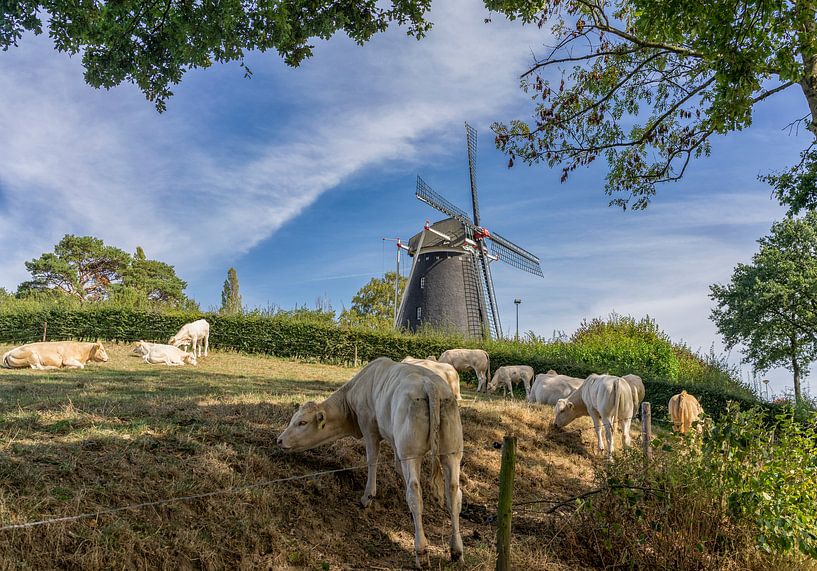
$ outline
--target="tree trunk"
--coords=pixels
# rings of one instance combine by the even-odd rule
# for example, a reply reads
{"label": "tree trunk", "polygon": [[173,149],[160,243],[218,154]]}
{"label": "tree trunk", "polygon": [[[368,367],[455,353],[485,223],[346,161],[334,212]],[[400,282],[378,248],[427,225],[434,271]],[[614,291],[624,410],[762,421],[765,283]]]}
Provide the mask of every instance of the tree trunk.
{"label": "tree trunk", "polygon": [[810,17],[806,19],[807,23],[805,27],[805,30],[801,31],[801,49],[800,53],[804,68],[804,72],[800,84],[809,107],[811,117],[808,123],[808,129],[817,137],[817,54],[810,45],[810,40],[817,35],[817,23],[815,23],[813,10],[810,10]]}
{"label": "tree trunk", "polygon": [[797,358],[797,347],[796,343],[792,338],[791,343],[792,354],[791,356],[795,399],[795,403],[799,404],[801,401],[801,368]]}

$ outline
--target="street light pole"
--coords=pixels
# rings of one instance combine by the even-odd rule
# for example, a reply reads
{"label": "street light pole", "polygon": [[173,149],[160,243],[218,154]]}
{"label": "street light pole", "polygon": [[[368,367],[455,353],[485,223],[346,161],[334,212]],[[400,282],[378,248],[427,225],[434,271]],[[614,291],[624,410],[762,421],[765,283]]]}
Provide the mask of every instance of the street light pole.
{"label": "street light pole", "polygon": [[763,379],[763,381],[762,381],[765,385],[766,398],[768,402],[769,400],[769,379]]}
{"label": "street light pole", "polygon": [[516,336],[515,338],[517,342],[519,339],[519,305],[521,304],[522,300],[518,298],[514,299],[514,301],[516,308]]}

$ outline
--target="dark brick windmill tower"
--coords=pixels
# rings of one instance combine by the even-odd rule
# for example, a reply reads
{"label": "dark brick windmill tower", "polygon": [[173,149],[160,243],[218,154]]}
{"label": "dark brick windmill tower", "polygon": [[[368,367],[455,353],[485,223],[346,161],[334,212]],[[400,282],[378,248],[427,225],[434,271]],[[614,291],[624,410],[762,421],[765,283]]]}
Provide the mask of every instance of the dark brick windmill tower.
{"label": "dark brick windmill tower", "polygon": [[399,328],[406,328],[414,331],[424,325],[447,331],[456,331],[471,337],[502,337],[502,331],[489,263],[500,260],[524,271],[543,277],[539,259],[534,255],[481,225],[478,205],[475,158],[477,139],[476,131],[466,123],[466,127],[469,173],[473,212],[472,217],[434,191],[418,176],[416,197],[449,217],[431,225],[427,222],[423,230],[410,239],[408,250],[414,260],[395,324]]}

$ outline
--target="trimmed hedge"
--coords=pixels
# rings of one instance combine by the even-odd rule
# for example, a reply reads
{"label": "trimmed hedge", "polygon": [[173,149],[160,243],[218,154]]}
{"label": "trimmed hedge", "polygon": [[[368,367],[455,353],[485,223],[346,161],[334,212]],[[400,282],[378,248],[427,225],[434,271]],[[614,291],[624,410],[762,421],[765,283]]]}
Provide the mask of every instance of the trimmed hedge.
{"label": "trimmed hedge", "polygon": [[590,336],[576,341],[532,342],[488,341],[482,342],[450,336],[414,335],[342,327],[337,324],[284,315],[228,315],[181,312],[155,312],[99,306],[78,309],[52,308],[23,308],[0,313],[0,343],[24,343],[41,339],[45,321],[49,340],[74,339],[132,342],[140,339],[165,342],[185,323],[204,317],[211,323],[210,345],[218,348],[335,363],[352,363],[356,358],[363,362],[382,356],[398,360],[408,355],[419,357],[438,354],[451,347],[482,347],[490,354],[492,371],[503,365],[528,364],[538,373],[553,369],[572,376],[584,377],[594,372],[622,375],[635,372],[644,378],[649,402],[654,403],[654,417],[666,416],[666,404],[671,396],[684,388],[697,397],[708,412],[725,410],[726,400],[736,400],[744,407],[760,404],[744,387],[718,388],[696,384],[693,379],[677,380],[679,364],[672,346],[668,341],[606,335],[599,337]]}

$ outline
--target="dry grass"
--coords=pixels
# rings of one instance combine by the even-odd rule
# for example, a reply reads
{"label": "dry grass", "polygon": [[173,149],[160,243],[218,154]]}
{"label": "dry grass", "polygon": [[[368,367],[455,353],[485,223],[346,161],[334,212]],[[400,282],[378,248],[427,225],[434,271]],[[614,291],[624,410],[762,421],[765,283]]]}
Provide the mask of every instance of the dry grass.
{"label": "dry grass", "polygon": [[[124,346],[110,346],[111,361],[79,371],[0,370],[0,525],[68,515],[258,483],[289,476],[364,464],[364,445],[350,438],[303,454],[286,455],[275,447],[275,439],[300,401],[323,398],[354,374],[354,369],[214,351],[196,367],[175,368],[146,365]],[[351,471],[196,500],[167,504],[74,522],[0,532],[0,568],[142,569],[147,568],[399,568],[413,565],[413,529],[402,487],[385,448],[379,473],[378,499],[365,511],[356,505],[365,483],[365,470]],[[589,419],[582,419],[563,432],[550,429],[551,409],[496,397],[476,397],[472,387],[467,387],[462,405],[465,445],[462,482],[465,559],[457,569],[493,568],[493,524],[500,454],[496,445],[507,432],[519,436],[516,499],[567,498],[592,486],[594,458],[588,452],[594,439]],[[559,531],[570,525],[570,516],[542,514],[545,504],[519,510],[514,519],[513,567],[531,569],[579,569]],[[428,500],[426,520],[434,567],[446,568],[448,520],[443,509]]]}

